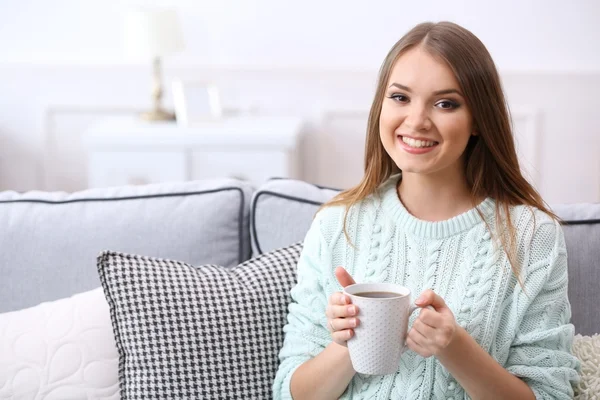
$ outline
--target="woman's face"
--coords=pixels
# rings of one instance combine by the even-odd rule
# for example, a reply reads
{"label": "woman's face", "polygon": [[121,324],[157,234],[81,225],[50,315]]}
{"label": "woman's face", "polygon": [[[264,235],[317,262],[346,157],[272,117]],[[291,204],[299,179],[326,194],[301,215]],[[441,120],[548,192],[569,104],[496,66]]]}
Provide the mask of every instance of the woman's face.
{"label": "woman's face", "polygon": [[386,151],[403,173],[434,174],[443,174],[457,172],[462,174],[464,170],[464,161],[462,156],[472,132],[472,117],[453,72],[447,64],[433,57],[418,46],[403,54],[393,66],[383,101],[379,124],[381,141]]}

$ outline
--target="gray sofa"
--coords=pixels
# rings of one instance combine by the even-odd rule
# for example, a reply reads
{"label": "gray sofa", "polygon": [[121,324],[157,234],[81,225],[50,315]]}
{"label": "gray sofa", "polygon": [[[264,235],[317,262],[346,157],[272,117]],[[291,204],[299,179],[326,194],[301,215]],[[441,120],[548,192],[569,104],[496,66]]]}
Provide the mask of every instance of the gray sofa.
{"label": "gray sofa", "polygon": [[[226,266],[233,266],[252,257],[302,240],[318,207],[338,192],[333,189],[319,187],[302,181],[274,179],[257,188],[236,180],[221,179],[202,181],[88,190],[72,194],[35,192],[24,193],[6,192],[0,193],[0,295],[0,314],[64,298],[99,287],[95,258],[103,249],[178,260],[197,265],[210,263]],[[589,335],[600,332],[600,289],[600,204],[579,204],[575,205],[558,205],[552,208],[566,221],[564,227],[569,255],[569,290],[573,313],[572,320],[578,333]],[[0,398],[2,398],[2,376],[0,376]],[[3,328],[0,317],[0,337]]]}

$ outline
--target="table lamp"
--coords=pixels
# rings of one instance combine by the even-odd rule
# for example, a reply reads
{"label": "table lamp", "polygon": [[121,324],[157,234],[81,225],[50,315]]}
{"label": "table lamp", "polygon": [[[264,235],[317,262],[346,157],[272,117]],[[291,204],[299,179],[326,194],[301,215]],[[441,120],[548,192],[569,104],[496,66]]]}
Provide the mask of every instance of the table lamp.
{"label": "table lamp", "polygon": [[177,14],[174,9],[134,9],[127,14],[125,28],[126,50],[131,57],[152,60],[153,70],[153,86],[152,91],[153,109],[140,115],[142,119],[150,121],[166,121],[175,119],[175,115],[163,108],[161,102],[163,91],[161,65],[161,57],[180,51],[184,46],[182,33]]}

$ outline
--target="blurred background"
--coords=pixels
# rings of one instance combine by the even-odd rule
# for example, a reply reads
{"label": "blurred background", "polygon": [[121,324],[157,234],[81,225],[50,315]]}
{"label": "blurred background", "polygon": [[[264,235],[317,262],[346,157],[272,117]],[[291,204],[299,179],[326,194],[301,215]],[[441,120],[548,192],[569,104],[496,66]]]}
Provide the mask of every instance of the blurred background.
{"label": "blurred background", "polygon": [[[597,117],[600,88],[600,2],[593,0],[547,0],[487,2],[475,0],[409,2],[386,0],[354,1],[195,0],[165,1],[90,0],[1,0],[0,5],[0,190],[47,190],[74,191],[92,187],[229,176],[252,180],[257,183],[271,176],[286,176],[341,189],[357,183],[362,174],[365,127],[378,69],[388,50],[403,34],[419,22],[449,20],[467,27],[485,43],[499,68],[512,112],[521,160],[527,175],[549,203],[600,202],[600,130]],[[157,111],[159,102],[167,113],[175,111],[178,121],[142,119],[140,112]],[[157,88],[162,88],[162,98],[157,98]]]}

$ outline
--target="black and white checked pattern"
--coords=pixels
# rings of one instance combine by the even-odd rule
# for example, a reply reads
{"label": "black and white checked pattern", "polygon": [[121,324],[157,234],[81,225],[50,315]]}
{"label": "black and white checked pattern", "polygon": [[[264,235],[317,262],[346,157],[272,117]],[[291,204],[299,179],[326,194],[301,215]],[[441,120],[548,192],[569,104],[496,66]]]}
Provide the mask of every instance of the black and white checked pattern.
{"label": "black and white checked pattern", "polygon": [[112,323],[119,355],[119,376],[122,399],[267,399],[272,397],[272,383],[278,367],[278,353],[283,344],[283,328],[285,324],[290,290],[296,282],[296,266],[302,247],[300,243],[259,256],[230,269],[212,265],[196,267],[180,262],[106,251],[98,257],[99,276],[110,308]]}

